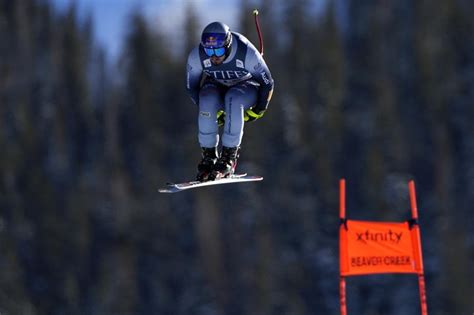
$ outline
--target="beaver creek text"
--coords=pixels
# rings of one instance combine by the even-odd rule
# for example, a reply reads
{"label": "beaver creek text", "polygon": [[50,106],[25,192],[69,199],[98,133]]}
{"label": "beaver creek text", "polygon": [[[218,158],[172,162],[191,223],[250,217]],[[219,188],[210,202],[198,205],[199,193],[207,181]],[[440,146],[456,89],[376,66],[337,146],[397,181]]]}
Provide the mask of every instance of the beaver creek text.
{"label": "beaver creek text", "polygon": [[412,263],[410,256],[357,256],[355,257],[351,257],[351,266],[354,267],[377,266],[378,265],[411,265]]}

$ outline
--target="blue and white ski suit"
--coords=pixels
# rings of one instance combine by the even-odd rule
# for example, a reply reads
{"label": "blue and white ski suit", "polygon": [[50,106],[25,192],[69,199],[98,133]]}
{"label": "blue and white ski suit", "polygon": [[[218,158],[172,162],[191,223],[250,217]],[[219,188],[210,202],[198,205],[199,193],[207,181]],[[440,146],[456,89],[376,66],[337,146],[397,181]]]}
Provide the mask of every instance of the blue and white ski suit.
{"label": "blue and white ski suit", "polygon": [[186,87],[191,98],[199,109],[198,123],[199,131],[198,137],[200,145],[207,148],[216,147],[219,142],[219,138],[217,118],[217,113],[220,109],[225,111],[226,117],[222,137],[222,145],[228,147],[239,147],[242,141],[244,122],[244,111],[252,107],[265,111],[272,96],[274,83],[270,72],[262,56],[250,41],[240,33],[232,32],[231,52],[220,66],[212,64],[210,58],[205,54],[201,45],[193,49],[189,55],[187,65],[187,76]]}

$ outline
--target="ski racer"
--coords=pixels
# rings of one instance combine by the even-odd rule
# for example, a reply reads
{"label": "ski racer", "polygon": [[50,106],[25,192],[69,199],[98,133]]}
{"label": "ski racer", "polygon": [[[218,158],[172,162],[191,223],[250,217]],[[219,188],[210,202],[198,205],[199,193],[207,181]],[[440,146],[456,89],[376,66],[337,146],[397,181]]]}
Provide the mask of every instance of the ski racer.
{"label": "ski racer", "polygon": [[[231,176],[235,170],[243,135],[244,123],[254,121],[263,117],[273,93],[274,81],[268,68],[262,56],[252,43],[244,36],[236,32],[231,31],[227,25],[220,22],[213,22],[206,26],[202,33],[200,44],[190,52],[187,62],[186,88],[191,99],[198,107],[198,139],[202,152],[202,158],[197,167],[198,171],[196,177],[198,181],[214,180]],[[222,139],[222,149],[219,154],[219,126],[223,126]]]}

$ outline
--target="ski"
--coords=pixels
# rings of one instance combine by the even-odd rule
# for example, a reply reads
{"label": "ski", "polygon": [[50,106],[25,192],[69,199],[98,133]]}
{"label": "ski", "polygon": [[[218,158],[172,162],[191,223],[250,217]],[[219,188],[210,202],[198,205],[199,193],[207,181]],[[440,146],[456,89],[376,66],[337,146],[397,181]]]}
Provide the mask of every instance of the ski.
{"label": "ski", "polygon": [[260,181],[264,178],[260,176],[255,176],[244,174],[235,174],[230,176],[226,178],[218,179],[211,181],[199,182],[201,181],[191,181],[179,183],[167,183],[165,187],[157,189],[161,193],[174,193],[195,188],[215,185],[237,183],[245,182]]}

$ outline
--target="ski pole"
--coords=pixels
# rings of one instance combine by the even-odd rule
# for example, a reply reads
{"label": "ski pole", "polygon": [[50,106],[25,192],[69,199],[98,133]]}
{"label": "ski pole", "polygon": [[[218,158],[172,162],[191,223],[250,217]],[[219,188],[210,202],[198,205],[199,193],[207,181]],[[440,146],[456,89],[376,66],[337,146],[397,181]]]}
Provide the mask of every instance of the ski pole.
{"label": "ski pole", "polygon": [[263,56],[263,38],[261,32],[259,23],[258,18],[258,11],[256,8],[253,12],[254,17],[257,31],[259,39],[259,51],[262,56]]}

